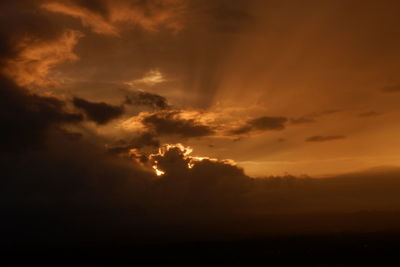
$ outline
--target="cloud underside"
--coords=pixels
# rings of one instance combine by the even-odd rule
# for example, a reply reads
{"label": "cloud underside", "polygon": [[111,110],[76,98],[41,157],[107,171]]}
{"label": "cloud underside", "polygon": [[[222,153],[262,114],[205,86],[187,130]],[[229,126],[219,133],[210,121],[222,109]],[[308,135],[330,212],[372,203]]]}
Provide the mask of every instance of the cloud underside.
{"label": "cloud underside", "polygon": [[186,138],[195,137],[210,136],[214,134],[214,130],[209,126],[202,124],[194,119],[185,119],[180,117],[181,111],[165,111],[163,112],[159,112],[146,115],[140,120],[146,129],[160,136],[167,135],[175,135]]}

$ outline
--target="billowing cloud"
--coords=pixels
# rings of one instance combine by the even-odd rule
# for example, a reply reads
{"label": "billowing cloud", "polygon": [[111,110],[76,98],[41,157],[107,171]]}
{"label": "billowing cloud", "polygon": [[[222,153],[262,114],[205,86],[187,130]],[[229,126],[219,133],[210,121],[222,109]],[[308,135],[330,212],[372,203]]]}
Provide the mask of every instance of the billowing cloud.
{"label": "billowing cloud", "polygon": [[142,114],[141,121],[145,128],[159,136],[166,135],[174,135],[186,138],[193,137],[209,136],[214,134],[214,130],[210,126],[202,124],[201,122],[195,119],[191,118],[185,118],[181,115],[185,115],[181,111],[177,110],[164,110],[166,111],[153,112],[155,113]]}
{"label": "billowing cloud", "polygon": [[230,133],[239,135],[242,134],[247,134],[251,132],[261,132],[271,130],[282,130],[285,128],[285,124],[288,120],[287,118],[283,117],[272,117],[265,116],[254,119],[248,120],[244,125],[230,131]]}
{"label": "billowing cloud", "polygon": [[132,105],[138,105],[147,106],[156,109],[166,109],[170,108],[170,107],[166,98],[157,94],[141,91],[136,91],[138,92],[133,92],[126,96],[126,99],[125,104]]}
{"label": "billowing cloud", "polygon": [[56,84],[58,82],[54,80],[50,76],[52,68],[58,64],[68,61],[77,61],[79,58],[73,51],[80,37],[84,36],[79,31],[71,30],[66,30],[58,39],[47,41],[38,40],[33,37],[20,40],[17,45],[19,52],[16,58],[8,59],[3,70],[8,76],[12,78],[21,86],[47,86]]}
{"label": "billowing cloud", "polygon": [[87,117],[98,124],[105,124],[116,118],[120,117],[124,112],[124,106],[115,106],[102,102],[92,102],[78,97],[74,97],[73,102],[74,106],[84,111]]}
{"label": "billowing cloud", "polygon": [[329,135],[325,136],[317,135],[316,136],[312,136],[307,138],[306,141],[309,142],[323,142],[336,140],[345,139],[346,137],[347,136],[339,135]]}
{"label": "billowing cloud", "polygon": [[[161,26],[174,31],[178,31],[183,28],[182,21],[182,14],[186,5],[184,0],[164,0],[160,1],[156,0],[144,1],[129,1],[119,0],[117,1],[104,1],[98,2],[98,5],[94,4],[90,5],[82,5],[81,1],[68,1],[70,2],[55,1],[49,2],[42,5],[43,8],[49,11],[74,17],[80,19],[83,25],[88,27],[95,33],[113,36],[119,36],[123,25],[138,26],[148,31],[157,31]],[[95,7],[99,6],[108,11],[104,14]]]}

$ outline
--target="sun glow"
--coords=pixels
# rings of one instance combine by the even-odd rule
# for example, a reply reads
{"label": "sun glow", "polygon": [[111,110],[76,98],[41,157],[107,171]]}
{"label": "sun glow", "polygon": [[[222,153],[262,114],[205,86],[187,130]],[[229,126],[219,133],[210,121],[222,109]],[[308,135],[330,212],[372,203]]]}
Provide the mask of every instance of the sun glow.
{"label": "sun glow", "polygon": [[154,169],[157,176],[161,176],[165,174],[165,172],[161,170],[158,169],[156,165],[153,165],[153,169]]}
{"label": "sun glow", "polygon": [[195,163],[201,162],[205,160],[213,162],[219,162],[230,165],[237,165],[234,161],[230,159],[226,159],[220,160],[216,158],[196,156],[189,155],[193,152],[193,148],[189,146],[185,146],[180,143],[175,144],[166,144],[160,147],[158,153],[152,154],[148,157],[152,163],[152,166],[157,176],[162,176],[166,174],[166,171],[160,168],[157,158],[165,156],[167,152],[173,149],[177,149],[181,155],[183,160],[187,163],[187,169],[191,169],[197,164]]}

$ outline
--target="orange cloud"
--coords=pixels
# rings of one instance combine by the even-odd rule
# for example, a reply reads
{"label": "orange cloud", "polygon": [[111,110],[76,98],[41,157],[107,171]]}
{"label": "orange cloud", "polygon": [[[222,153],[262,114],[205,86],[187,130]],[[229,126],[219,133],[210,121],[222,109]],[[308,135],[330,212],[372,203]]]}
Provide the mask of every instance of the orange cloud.
{"label": "orange cloud", "polygon": [[4,69],[3,70],[5,74],[13,79],[19,86],[47,86],[56,84],[56,82],[49,77],[52,68],[56,65],[66,61],[77,61],[79,58],[73,51],[79,39],[83,35],[81,32],[73,30],[67,30],[58,39],[51,41],[41,41],[30,38],[22,40],[18,45],[20,51],[17,57],[7,61]]}
{"label": "orange cloud", "polygon": [[83,25],[90,28],[95,33],[112,36],[120,36],[121,27],[125,24],[132,25],[136,25],[148,31],[157,31],[160,27],[164,27],[175,32],[183,29],[182,18],[186,5],[186,0],[152,0],[143,2],[119,0],[106,1],[108,16],[102,15],[85,7],[72,3],[50,2],[42,5],[42,8],[52,12],[59,13],[80,19]]}
{"label": "orange cloud", "polygon": [[180,31],[183,27],[182,18],[186,5],[187,0],[152,0],[143,2],[140,4],[132,4],[132,1],[127,1],[121,0],[119,1],[112,1],[113,5],[110,5],[110,20],[114,23],[122,22],[136,24],[149,31],[155,31],[161,26],[174,31]]}
{"label": "orange cloud", "polygon": [[42,8],[52,12],[59,13],[81,19],[83,25],[91,28],[93,32],[100,34],[118,36],[119,34],[117,28],[113,25],[105,20],[101,15],[91,11],[89,9],[72,4],[61,3],[57,2],[53,2],[42,5]]}
{"label": "orange cloud", "polygon": [[134,87],[137,85],[146,85],[151,86],[165,82],[166,80],[163,74],[157,69],[152,69],[143,76],[142,78],[131,81],[125,82],[125,84],[129,86]]}

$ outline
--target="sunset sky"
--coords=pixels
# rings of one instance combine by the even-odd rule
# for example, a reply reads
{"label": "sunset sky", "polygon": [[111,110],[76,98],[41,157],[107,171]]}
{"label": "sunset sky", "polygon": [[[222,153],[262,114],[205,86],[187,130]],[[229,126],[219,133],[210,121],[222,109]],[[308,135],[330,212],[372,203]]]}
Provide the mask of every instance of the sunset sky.
{"label": "sunset sky", "polygon": [[[4,72],[20,85],[42,95],[51,95],[62,99],[81,98],[92,103],[103,102],[109,105],[121,106],[128,95],[143,92],[162,96],[178,120],[206,127],[211,131],[198,134],[173,132],[157,133],[156,138],[162,143],[180,143],[193,147],[197,155],[233,159],[249,174],[257,176],[288,173],[297,174],[322,175],[355,171],[383,165],[400,165],[399,149],[400,83],[398,71],[400,67],[399,3],[386,0],[384,5],[371,1],[221,1],[200,1],[166,0],[162,1],[28,1],[12,4],[2,4],[5,15],[1,20],[11,20],[13,24],[13,41],[17,51],[15,57],[7,59]],[[92,120],[80,125],[76,132],[94,134],[106,145],[113,146],[115,142],[127,139],[146,131],[139,121],[143,116],[171,112],[144,104],[139,107],[125,104],[124,111],[102,124]],[[260,121],[262,125],[243,131],[234,131],[252,121],[263,117],[283,119],[279,121]]]}
{"label": "sunset sky", "polygon": [[[188,205],[200,205],[199,212],[210,212],[201,203],[212,206],[216,215],[221,207],[235,214],[296,213],[301,212],[377,210],[397,210],[400,203],[397,192],[390,189],[398,183],[392,174],[380,181],[372,173],[369,182],[361,183],[351,175],[397,169],[400,165],[400,1],[338,0],[326,1],[238,0],[23,0],[1,2],[0,31],[0,108],[3,125],[1,134],[1,166],[6,174],[3,198],[15,200],[15,207],[52,210],[58,202],[62,207],[102,204],[106,207],[116,205],[123,211],[127,206],[156,220],[170,213],[184,214],[176,203],[189,199]],[[269,185],[256,178],[288,175],[295,177],[332,178],[332,182],[313,181],[315,187],[298,185],[301,191],[277,191],[262,198]],[[253,184],[242,202],[237,196],[247,189],[249,179]],[[181,177],[190,177],[190,182],[178,182]],[[389,190],[372,193],[375,187]],[[357,199],[350,192],[358,192]]]}

